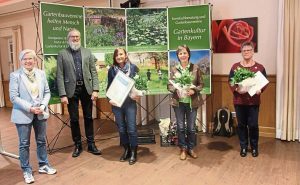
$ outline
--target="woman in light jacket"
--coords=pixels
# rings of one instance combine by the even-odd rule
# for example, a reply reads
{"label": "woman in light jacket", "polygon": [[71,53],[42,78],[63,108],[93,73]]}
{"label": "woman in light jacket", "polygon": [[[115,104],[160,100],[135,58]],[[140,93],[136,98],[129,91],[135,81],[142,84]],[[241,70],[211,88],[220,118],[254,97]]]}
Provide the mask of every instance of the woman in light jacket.
{"label": "woman in light jacket", "polygon": [[21,68],[10,74],[10,82],[9,87],[10,99],[13,105],[11,120],[16,126],[19,138],[19,148],[20,164],[23,171],[23,175],[26,183],[34,183],[34,178],[32,174],[32,168],[29,162],[30,157],[29,156],[30,138],[32,126],[34,130],[37,149],[37,154],[39,165],[39,173],[51,174],[51,175],[56,173],[56,169],[52,168],[49,164],[47,156],[46,141],[45,137],[46,135],[46,121],[49,116],[48,108],[47,108],[50,97],[50,92],[45,73],[35,67],[36,63],[36,55],[34,51],[29,49],[26,49],[20,52],[19,57]]}

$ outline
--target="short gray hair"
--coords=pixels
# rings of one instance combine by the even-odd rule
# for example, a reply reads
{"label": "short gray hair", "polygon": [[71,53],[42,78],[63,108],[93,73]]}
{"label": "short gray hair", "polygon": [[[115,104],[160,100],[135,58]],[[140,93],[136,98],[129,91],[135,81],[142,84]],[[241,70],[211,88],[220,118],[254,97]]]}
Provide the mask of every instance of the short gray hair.
{"label": "short gray hair", "polygon": [[80,31],[75,28],[71,28],[68,33],[67,38],[68,41],[71,34],[71,32],[78,32],[80,37],[81,35]]}
{"label": "short gray hair", "polygon": [[31,55],[31,58],[32,56],[35,60],[37,58],[36,53],[34,50],[29,49],[25,49],[21,51],[19,55],[19,61],[22,61],[23,57],[27,54]]}

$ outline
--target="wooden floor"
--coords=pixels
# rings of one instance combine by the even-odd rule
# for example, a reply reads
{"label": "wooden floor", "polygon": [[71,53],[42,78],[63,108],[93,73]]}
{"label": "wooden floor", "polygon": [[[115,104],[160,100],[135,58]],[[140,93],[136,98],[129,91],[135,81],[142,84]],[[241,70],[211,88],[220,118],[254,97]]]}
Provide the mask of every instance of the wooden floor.
{"label": "wooden floor", "polygon": [[[74,185],[78,184],[141,185],[152,185],[156,184],[163,185],[219,185],[223,184],[228,185],[256,185],[260,184],[281,185],[300,185],[300,144],[297,142],[285,142],[270,138],[260,138],[259,147],[260,154],[258,158],[254,158],[250,155],[244,158],[239,157],[239,148],[237,135],[230,138],[220,137],[216,137],[212,138],[202,133],[198,139],[197,151],[199,155],[198,159],[188,159],[185,161],[179,161],[179,152],[177,147],[160,147],[159,140],[159,136],[156,137],[157,144],[149,145],[141,145],[138,150],[138,162],[131,166],[126,162],[121,163],[118,160],[122,152],[122,148],[118,146],[119,140],[116,133],[102,134],[115,130],[115,126],[110,123],[106,125],[95,120],[96,125],[102,124],[101,128],[96,134],[97,146],[102,149],[103,156],[95,156],[84,151],[80,157],[76,158],[71,157],[73,147],[67,147],[52,153],[49,157],[50,162],[59,172],[55,175],[51,176],[38,174],[37,170],[36,147],[33,139],[31,150],[31,155],[30,157],[34,172],[35,184],[55,184]],[[18,152],[18,142],[16,129],[14,124],[10,123],[10,109],[0,108],[0,127],[3,145],[6,151],[17,154]],[[24,184],[22,174],[18,160],[0,155],[0,185]],[[52,115],[48,123],[48,127],[47,138],[50,143],[63,124]],[[60,148],[71,145],[70,129],[66,126],[61,133],[54,148]],[[52,149],[54,140],[49,148]]]}

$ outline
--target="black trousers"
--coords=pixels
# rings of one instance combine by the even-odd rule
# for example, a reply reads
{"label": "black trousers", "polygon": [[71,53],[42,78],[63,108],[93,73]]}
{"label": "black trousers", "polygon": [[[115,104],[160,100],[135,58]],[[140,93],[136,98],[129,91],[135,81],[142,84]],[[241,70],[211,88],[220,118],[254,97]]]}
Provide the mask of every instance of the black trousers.
{"label": "black trousers", "polygon": [[70,117],[70,121],[72,134],[72,138],[75,144],[81,144],[81,134],[79,122],[79,100],[80,100],[83,112],[84,119],[85,135],[86,133],[87,142],[90,143],[94,142],[94,132],[92,114],[92,106],[93,104],[91,99],[91,95],[88,94],[84,85],[78,86],[77,84],[73,97],[69,98],[68,99],[69,104],[68,105],[68,110]]}
{"label": "black trousers", "polygon": [[238,125],[238,132],[240,143],[241,148],[243,149],[247,149],[248,147],[248,140],[250,140],[250,145],[251,149],[257,149],[258,147],[259,132],[258,121],[259,109],[259,105],[235,105],[235,109],[237,117]]}

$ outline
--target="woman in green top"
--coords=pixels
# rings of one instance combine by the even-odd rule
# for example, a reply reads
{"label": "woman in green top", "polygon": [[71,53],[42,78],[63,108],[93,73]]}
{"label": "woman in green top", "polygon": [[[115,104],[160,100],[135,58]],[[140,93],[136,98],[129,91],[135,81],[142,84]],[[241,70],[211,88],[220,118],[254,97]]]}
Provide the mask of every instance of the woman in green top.
{"label": "woman in green top", "polygon": [[[190,72],[192,79],[192,86],[186,90],[179,90],[174,87],[172,83],[168,83],[168,89],[172,94],[171,104],[174,109],[175,114],[176,118],[178,139],[178,144],[181,150],[180,155],[180,159],[184,161],[187,157],[187,154],[193,158],[197,158],[197,155],[194,150],[193,150],[196,144],[196,131],[195,124],[196,120],[197,112],[198,107],[202,105],[203,101],[200,92],[203,86],[203,82],[201,72],[199,66],[195,64],[190,63],[190,49],[185,45],[181,45],[183,46],[179,46],[176,52],[179,63],[171,68],[170,75],[170,80],[174,81],[177,77],[184,73]],[[186,94],[183,97],[182,94]]]}

